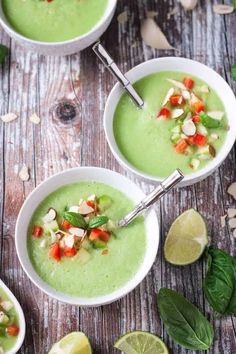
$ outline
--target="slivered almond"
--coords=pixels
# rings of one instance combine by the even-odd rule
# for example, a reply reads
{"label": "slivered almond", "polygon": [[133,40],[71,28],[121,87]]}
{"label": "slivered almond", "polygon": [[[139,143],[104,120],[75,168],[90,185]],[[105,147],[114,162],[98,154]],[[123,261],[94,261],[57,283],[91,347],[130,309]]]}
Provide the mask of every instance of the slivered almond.
{"label": "slivered almond", "polygon": [[29,171],[28,167],[24,164],[21,169],[19,173],[19,175],[20,179],[24,182],[28,181],[30,177],[29,175]]}
{"label": "slivered almond", "polygon": [[207,115],[214,119],[217,120],[222,120],[223,116],[224,116],[224,112],[220,111],[210,111],[206,113],[209,114]]}
{"label": "slivered almond", "polygon": [[85,232],[84,230],[80,228],[75,228],[73,227],[68,230],[70,234],[75,235],[73,236],[83,237],[85,233]]}
{"label": "slivered almond", "polygon": [[168,81],[178,88],[182,90],[186,90],[186,89],[185,85],[181,82],[173,79],[169,79],[168,77],[167,81]]}
{"label": "slivered almond", "polygon": [[6,114],[1,116],[2,121],[6,123],[8,123],[16,119],[17,117],[18,116],[14,113],[8,113]]}
{"label": "slivered almond", "polygon": [[205,93],[209,93],[210,91],[209,87],[206,85],[202,85],[200,88],[200,92]]}
{"label": "slivered almond", "polygon": [[69,212],[79,213],[79,206],[72,206],[69,208]]}
{"label": "slivered almond", "polygon": [[235,217],[236,215],[236,209],[234,208],[229,208],[227,211],[228,217],[231,218]]}
{"label": "slivered almond", "polygon": [[236,218],[232,218],[229,220],[229,224],[230,228],[236,229]]}
{"label": "slivered almond", "polygon": [[55,209],[51,208],[47,211],[49,212],[44,216],[42,220],[43,220],[44,223],[48,223],[56,219],[57,214]]}
{"label": "slivered almond", "polygon": [[174,88],[170,88],[165,97],[163,101],[162,106],[164,106],[168,103],[170,98],[174,93],[175,89],[174,91]]}
{"label": "slivered almond", "polygon": [[233,12],[234,12],[234,7],[233,5],[221,4],[216,4],[214,5],[213,6],[213,11],[218,14],[222,15],[229,14]]}
{"label": "slivered almond", "polygon": [[226,219],[227,215],[223,215],[225,216],[221,216],[220,221],[221,219],[221,226],[222,228],[226,226]]}
{"label": "slivered almond", "polygon": [[182,95],[185,100],[190,100],[191,96],[189,91],[185,90],[182,90]]}
{"label": "slivered almond", "polygon": [[172,112],[172,118],[175,119],[180,117],[184,112],[184,110],[182,109],[174,109]]}
{"label": "slivered almond", "polygon": [[236,182],[232,183],[229,187],[227,191],[229,195],[230,194],[236,201]]}
{"label": "slivered almond", "polygon": [[93,195],[88,196],[87,201],[95,201],[96,199],[96,198],[95,194],[91,194]]}
{"label": "slivered almond", "polygon": [[196,103],[200,101],[200,99],[193,93],[191,93],[191,103]]}
{"label": "slivered almond", "polygon": [[81,205],[79,206],[78,211],[81,215],[87,215],[93,212],[94,212],[94,208],[93,208],[86,203],[86,201],[83,201]]}
{"label": "slivered almond", "polygon": [[196,127],[192,120],[185,120],[182,126],[182,130],[185,135],[189,136],[193,136],[196,132]]}
{"label": "slivered almond", "polygon": [[68,248],[72,248],[73,247],[75,242],[74,235],[70,234],[71,235],[66,235],[63,240],[64,240],[65,246],[70,247]]}
{"label": "slivered almond", "polygon": [[39,116],[35,113],[33,113],[29,118],[30,121],[34,124],[39,124],[40,122],[41,121]]}
{"label": "slivered almond", "polygon": [[165,35],[157,24],[154,20],[153,18],[148,18],[143,21],[143,22],[141,26],[141,34],[142,38],[146,45],[150,46],[150,47],[162,50],[175,49],[169,43]]}

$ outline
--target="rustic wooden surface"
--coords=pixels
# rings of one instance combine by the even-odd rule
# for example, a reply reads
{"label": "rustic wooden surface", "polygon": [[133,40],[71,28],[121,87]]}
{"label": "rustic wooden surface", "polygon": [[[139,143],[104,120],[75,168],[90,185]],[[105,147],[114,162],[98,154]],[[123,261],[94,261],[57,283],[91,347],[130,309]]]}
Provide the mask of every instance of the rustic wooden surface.
{"label": "rustic wooden surface", "polygon": [[[222,228],[220,224],[220,216],[225,214],[227,207],[236,205],[226,193],[227,186],[236,179],[235,164],[235,151],[233,151],[217,172],[206,180],[191,187],[177,190],[165,197],[156,208],[161,224],[161,242],[156,262],[145,280],[128,296],[108,306],[85,309],[60,303],[43,294],[28,279],[19,265],[14,246],[14,229],[17,215],[24,200],[36,185],[52,174],[71,167],[88,165],[105,167],[126,174],[113,157],[106,143],[102,125],[103,110],[107,96],[115,81],[93,55],[91,48],[70,57],[52,58],[26,52],[0,29],[0,41],[11,48],[11,55],[5,64],[0,69],[0,113],[15,112],[19,115],[19,119],[9,124],[0,123],[0,196],[0,276],[15,294],[21,303],[26,314],[27,330],[25,341],[20,354],[45,354],[56,340],[73,330],[82,330],[90,337],[95,354],[109,354],[116,353],[112,346],[115,340],[126,331],[137,329],[147,330],[162,336],[173,354],[194,353],[181,348],[173,343],[164,330],[156,309],[156,294],[161,287],[165,286],[173,288],[183,293],[201,309],[214,324],[215,330],[215,341],[209,353],[216,354],[236,354],[236,317],[219,320],[214,317],[202,295],[202,280],[205,269],[204,260],[184,268],[171,266],[163,260],[163,240],[172,220],[181,212],[190,207],[196,207],[204,216],[208,222],[209,233],[212,243],[221,247],[235,255],[235,241],[228,227]],[[179,4],[177,13],[168,19],[168,13],[175,7],[177,0],[119,0],[116,15],[127,9],[130,20],[124,24],[118,24],[115,16],[110,27],[101,39],[124,71],[145,60],[160,56],[176,55],[196,59],[212,67],[224,77],[235,91],[236,86],[230,79],[229,68],[236,60],[236,15],[221,16],[213,14],[212,7],[214,1],[202,0],[194,12],[185,13]],[[146,10],[155,10],[160,14],[156,18],[172,44],[179,49],[179,52],[153,50],[145,46],[140,37],[140,24],[145,15]],[[24,184],[18,177],[18,173],[23,163],[30,167],[30,180]],[[41,124],[37,126],[32,124],[28,118],[32,112],[37,112],[41,119]],[[139,181],[132,175],[131,177],[146,192],[151,190],[152,186]]]}

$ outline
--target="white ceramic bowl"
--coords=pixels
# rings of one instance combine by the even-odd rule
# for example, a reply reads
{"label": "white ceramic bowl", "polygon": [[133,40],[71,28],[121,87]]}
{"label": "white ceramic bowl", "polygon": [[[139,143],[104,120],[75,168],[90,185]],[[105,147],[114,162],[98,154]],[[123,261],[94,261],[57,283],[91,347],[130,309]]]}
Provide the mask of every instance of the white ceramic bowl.
{"label": "white ceramic bowl", "polygon": [[25,327],[26,329],[24,314],[22,309],[17,299],[16,298],[6,285],[0,280],[0,286],[9,298],[10,300],[13,304],[18,315],[19,320],[20,332],[19,332],[15,346],[10,350],[5,353],[7,354],[16,354],[22,345],[25,337]]}
{"label": "white ceramic bowl", "polygon": [[67,184],[83,181],[95,181],[104,183],[117,189],[129,197],[134,203],[138,203],[144,196],[143,192],[131,181],[125,177],[115,172],[105,169],[93,167],[80,167],[78,168],[70,169],[53,176],[42,183],[29,195],[22,207],[17,220],[15,236],[16,248],[21,265],[28,276],[35,285],[50,296],[64,302],[84,306],[98,306],[110,303],[122,297],[131,291],[141,282],[148,272],[153,264],[157,253],[159,242],[159,226],[155,212],[151,210],[145,215],[146,241],[146,251],[143,261],[135,275],[121,288],[110,294],[93,298],[85,298],[70,296],[55,290],[43,281],[36,272],[31,264],[27,250],[27,231],[30,220],[39,203],[53,191]]}
{"label": "white ceramic bowl", "polygon": [[9,23],[4,15],[2,8],[2,0],[0,0],[0,24],[10,36],[20,43],[24,47],[31,51],[46,55],[69,55],[80,51],[86,48],[96,41],[105,32],[111,21],[113,17],[116,8],[117,0],[108,0],[107,8],[103,16],[100,20],[90,31],[83,35],[70,40],[65,41],[61,42],[46,42],[33,40],[26,37],[22,35],[15,31]]}
{"label": "white ceramic bowl", "polygon": [[[202,169],[186,176],[179,186],[184,186],[193,184],[202,180],[214,172],[225,159],[230,151],[236,139],[236,118],[235,114],[236,110],[236,99],[231,89],[224,79],[217,73],[213,70],[199,62],[184,58],[164,57],[145,62],[135,67],[128,72],[127,76],[132,83],[150,74],[163,71],[175,71],[184,72],[197,77],[207,82],[216,92],[224,103],[226,112],[228,117],[228,122],[230,128],[225,141],[221,149],[215,158],[211,161]],[[113,131],[113,118],[118,103],[124,91],[119,83],[117,83],[112,90],[107,100],[104,115],[104,127],[107,141],[114,156],[120,164],[130,171],[143,178],[155,182],[162,182],[162,178],[146,174],[135,167],[127,161],[120,151],[116,143]]]}

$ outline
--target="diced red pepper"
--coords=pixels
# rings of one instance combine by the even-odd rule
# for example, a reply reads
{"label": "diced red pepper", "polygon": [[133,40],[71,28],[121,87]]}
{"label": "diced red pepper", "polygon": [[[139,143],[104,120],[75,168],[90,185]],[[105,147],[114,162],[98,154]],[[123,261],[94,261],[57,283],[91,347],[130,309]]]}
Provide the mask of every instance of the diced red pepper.
{"label": "diced red pepper", "polygon": [[170,110],[168,108],[164,107],[160,110],[160,111],[157,116],[157,118],[161,117],[166,118],[170,118],[171,114]]}
{"label": "diced red pepper", "polygon": [[170,104],[173,106],[178,106],[183,104],[184,103],[184,99],[182,95],[172,95],[169,100],[170,100]]}
{"label": "diced red pepper", "polygon": [[108,242],[110,238],[111,234],[110,232],[106,231],[96,228],[92,230],[89,236],[89,239],[92,241],[94,241],[98,239],[104,242]]}
{"label": "diced red pepper", "polygon": [[86,204],[90,207],[94,209],[96,209],[96,207],[95,202],[91,201],[86,201]]}
{"label": "diced red pepper", "polygon": [[10,336],[16,336],[18,335],[20,330],[18,326],[13,324],[14,325],[9,325],[6,329],[6,333]]}
{"label": "diced red pepper", "polygon": [[68,221],[64,219],[62,223],[62,227],[67,230],[71,228],[72,227],[73,227]]}
{"label": "diced red pepper", "polygon": [[205,110],[205,107],[203,103],[201,102],[194,102],[193,105],[194,108],[196,113],[200,113],[200,112]]}
{"label": "diced red pepper", "polygon": [[188,144],[191,145],[195,145],[195,142],[194,137],[196,136],[189,136],[187,139]]}
{"label": "diced red pepper", "polygon": [[192,117],[192,121],[196,124],[200,123],[201,120],[199,115],[195,115]]}
{"label": "diced red pepper", "polygon": [[55,243],[51,245],[49,252],[49,256],[55,260],[58,261],[62,260],[61,259],[61,252],[60,247],[58,243]]}
{"label": "diced red pepper", "polygon": [[188,146],[188,144],[185,139],[181,139],[175,146],[175,151],[178,153],[184,153]]}
{"label": "diced red pepper", "polygon": [[194,81],[191,79],[193,78],[187,77],[185,78],[184,78],[183,82],[186,87],[186,88],[191,90],[192,89],[194,85]]}
{"label": "diced red pepper", "polygon": [[207,137],[201,134],[196,134],[193,138],[195,145],[202,146],[206,145],[207,143]]}
{"label": "diced red pepper", "polygon": [[76,255],[77,253],[77,251],[75,247],[69,248],[71,247],[65,247],[63,251],[65,256],[68,257],[72,257]]}
{"label": "diced red pepper", "polygon": [[37,225],[36,224],[33,228],[33,230],[32,234],[35,238],[39,238],[41,237],[43,232],[43,228],[41,226]]}

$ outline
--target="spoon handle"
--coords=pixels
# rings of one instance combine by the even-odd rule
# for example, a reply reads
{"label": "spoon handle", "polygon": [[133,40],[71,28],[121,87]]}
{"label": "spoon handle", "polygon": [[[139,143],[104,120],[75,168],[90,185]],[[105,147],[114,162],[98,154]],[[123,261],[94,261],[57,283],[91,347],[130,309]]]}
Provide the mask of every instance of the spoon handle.
{"label": "spoon handle", "polygon": [[134,219],[153,204],[161,198],[169,191],[181,181],[184,177],[182,173],[179,169],[177,169],[168,177],[155,189],[140,202],[133,210],[122,219],[118,221],[118,227],[124,227],[128,225]]}
{"label": "spoon handle", "polygon": [[123,87],[128,93],[138,107],[142,108],[144,104],[144,102],[140,96],[138,94],[130,82],[125,75],[122,74],[122,73],[114,61],[104,47],[98,42],[93,46],[93,50],[95,53],[103,63],[110,71],[121,84]]}

